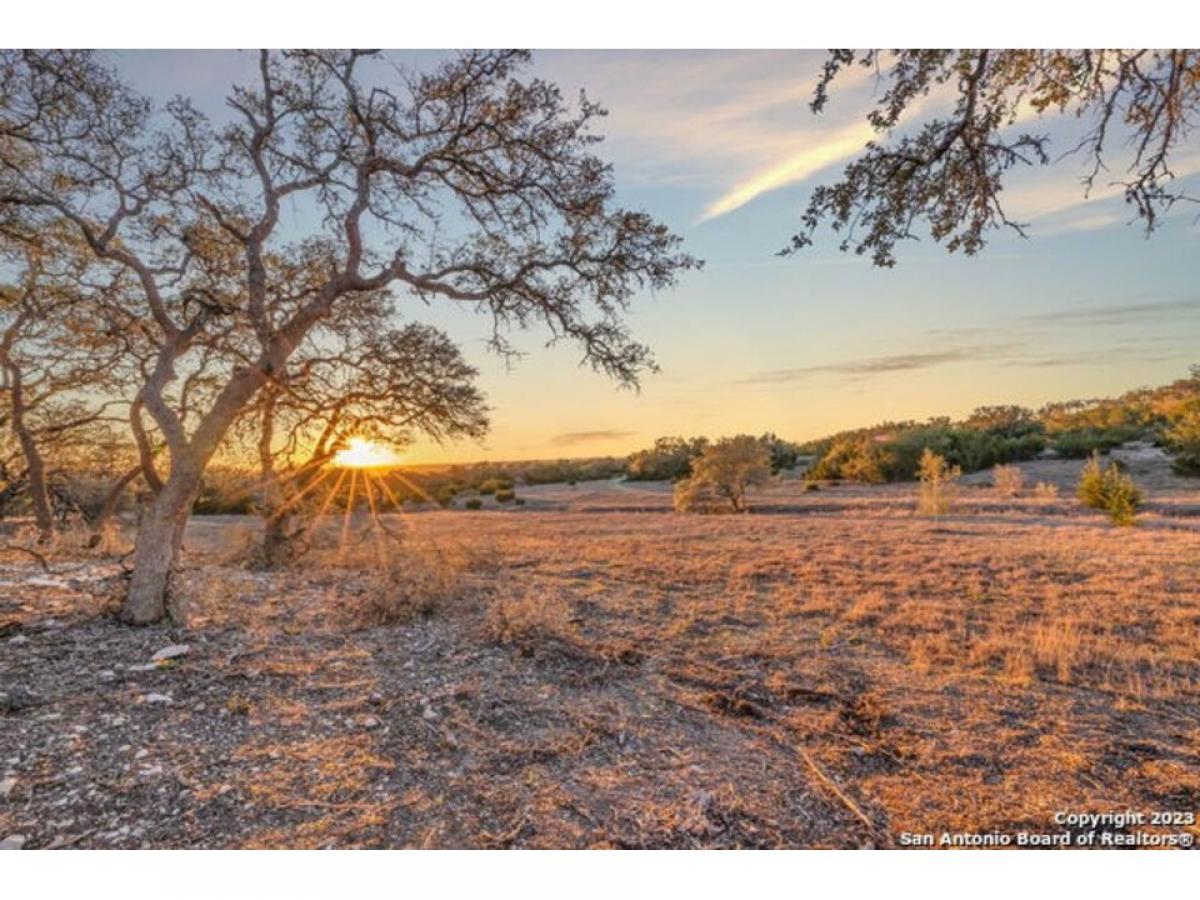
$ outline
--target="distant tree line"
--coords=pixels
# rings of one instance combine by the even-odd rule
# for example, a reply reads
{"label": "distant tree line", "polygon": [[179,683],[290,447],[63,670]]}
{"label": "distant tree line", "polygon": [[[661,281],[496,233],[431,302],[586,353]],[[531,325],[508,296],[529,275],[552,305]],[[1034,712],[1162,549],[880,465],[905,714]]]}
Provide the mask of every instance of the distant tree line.
{"label": "distant tree line", "polygon": [[1172,453],[1176,470],[1181,474],[1200,475],[1200,367],[1194,367],[1189,377],[1158,388],[1139,389],[1111,398],[1050,403],[1035,412],[1018,406],[981,407],[959,422],[942,417],[920,422],[889,422],[837,434],[803,445],[800,450],[814,459],[805,476],[812,480],[841,479],[874,483],[916,479],[922,455],[927,448],[966,473],[1016,461],[1031,459],[1048,450],[1061,457],[1082,459],[1136,440],[1146,440]]}

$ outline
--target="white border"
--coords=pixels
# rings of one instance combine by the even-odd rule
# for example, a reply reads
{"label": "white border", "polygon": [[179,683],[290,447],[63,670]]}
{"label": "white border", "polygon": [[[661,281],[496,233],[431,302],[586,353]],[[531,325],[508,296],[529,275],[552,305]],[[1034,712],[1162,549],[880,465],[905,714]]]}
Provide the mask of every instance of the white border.
{"label": "white border", "polygon": [[124,48],[223,48],[253,46],[376,46],[414,49],[515,46],[537,48],[809,48],[835,46],[1125,46],[1200,45],[1200,6],[1181,0],[1157,0],[1152,15],[1137,16],[1127,7],[1114,16],[1092,0],[1006,0],[1002,3],[970,3],[959,0],[852,0],[843,4],[782,0],[743,0],[722,4],[653,0],[454,0],[442,3],[371,0],[297,0],[273,3],[262,0],[202,0],[191,4],[160,0],[54,0],[41,4],[7,3],[0,43],[6,46],[52,46]]}
{"label": "white border", "polygon": [[[1023,853],[987,851],[887,853],[864,857],[834,852],[746,853],[321,853],[59,852],[31,852],[0,856],[0,879],[6,897],[79,896],[93,900],[158,895],[172,900],[251,897],[365,897],[594,898],[609,900],[761,896],[959,897],[1082,896],[1137,896],[1153,885],[1156,895],[1195,888],[1196,856],[1174,853]],[[554,0],[459,0],[438,4],[298,0],[270,6],[250,0],[213,0],[186,5],[146,0],[62,0],[44,4],[9,4],[0,41],[8,46],[181,47],[382,45],[409,48],[496,46],[607,48],[894,46],[1156,46],[1169,43],[1200,44],[1197,5],[1159,0],[1152,16],[1105,16],[1095,3],[1018,0],[988,7],[947,0],[905,3],[864,0],[843,5],[745,0],[719,7],[645,0],[607,0],[594,4]]]}
{"label": "white border", "polygon": [[160,895],[174,900],[243,898],[434,898],[620,900],[691,898],[870,897],[874,900],[934,900],[938,898],[1111,897],[1142,896],[1151,885],[1154,896],[1185,896],[1195,883],[1195,856],[1182,852],[1130,853],[1111,851],[965,851],[846,851],[731,852],[719,851],[655,852],[413,851],[385,852],[217,851],[202,854],[185,851],[35,851],[6,854],[0,861],[0,875],[8,897],[82,896],[92,900]]}

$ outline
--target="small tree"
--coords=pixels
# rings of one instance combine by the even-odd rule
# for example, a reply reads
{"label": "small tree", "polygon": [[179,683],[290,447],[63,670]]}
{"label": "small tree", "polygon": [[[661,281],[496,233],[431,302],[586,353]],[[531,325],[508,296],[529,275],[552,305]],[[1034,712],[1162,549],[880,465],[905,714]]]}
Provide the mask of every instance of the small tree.
{"label": "small tree", "polygon": [[1077,487],[1077,495],[1083,505],[1106,512],[1114,525],[1129,526],[1134,524],[1137,510],[1142,501],[1142,495],[1130,476],[1123,472],[1117,463],[1111,461],[1107,467],[1101,468],[1100,456],[1096,452],[1085,465]]}
{"label": "small tree", "polygon": [[1102,509],[1104,502],[1104,473],[1098,450],[1088,460],[1081,471],[1080,479],[1077,486],[1077,495],[1081,503],[1089,508]]}
{"label": "small tree", "polygon": [[762,486],[769,481],[771,473],[771,453],[761,440],[749,435],[740,435],[735,437],[721,439],[706,449],[692,464],[692,474],[678,483],[675,490],[675,506],[678,511],[715,511],[727,505],[735,512],[748,512],[746,496],[748,488]]}
{"label": "small tree", "polygon": [[949,512],[956,498],[957,480],[961,475],[961,468],[949,465],[944,457],[927,448],[922,453],[919,466],[919,487],[917,509],[918,514],[937,517]]}

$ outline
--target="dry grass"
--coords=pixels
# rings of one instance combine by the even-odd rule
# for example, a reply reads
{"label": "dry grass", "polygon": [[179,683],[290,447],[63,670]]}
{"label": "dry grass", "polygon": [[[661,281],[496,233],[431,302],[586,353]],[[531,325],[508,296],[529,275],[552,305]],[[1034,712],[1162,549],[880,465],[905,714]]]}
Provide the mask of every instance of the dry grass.
{"label": "dry grass", "polygon": [[5,542],[8,548],[26,548],[46,560],[71,561],[108,559],[125,555],[133,549],[129,534],[115,522],[108,522],[96,533],[80,522],[73,521],[51,533],[47,540],[39,542],[39,533],[32,524],[19,526]]}
{"label": "dry grass", "polygon": [[[197,523],[181,593],[191,591],[189,627],[228,642],[206,680],[238,749],[213,751],[195,779],[231,786],[202,802],[234,809],[245,826],[236,842],[258,846],[657,847],[890,845],[899,831],[1048,829],[1055,810],[1194,809],[1200,801],[1200,661],[1195,650],[1200,618],[1200,488],[1150,472],[1152,490],[1137,530],[1115,530],[1074,501],[1036,490],[1015,498],[963,484],[957,506],[934,526],[913,517],[914,485],[808,491],[795,481],[765,490],[752,515],[677,517],[666,486],[529,489],[522,511],[430,512],[410,516],[405,540],[381,567],[369,541],[319,551],[309,564],[279,573],[251,573],[221,565],[217,523]],[[1027,467],[1044,484],[1072,485],[1080,464],[1038,462]],[[205,741],[193,739],[187,754],[205,758]]]}
{"label": "dry grass", "polygon": [[1018,465],[996,465],[992,471],[993,488],[1002,496],[1014,497],[1020,495],[1024,486],[1024,474]]}
{"label": "dry grass", "polygon": [[1057,500],[1059,493],[1059,489],[1056,484],[1045,482],[1038,482],[1033,489],[1033,496],[1037,499],[1043,501],[1052,501]]}

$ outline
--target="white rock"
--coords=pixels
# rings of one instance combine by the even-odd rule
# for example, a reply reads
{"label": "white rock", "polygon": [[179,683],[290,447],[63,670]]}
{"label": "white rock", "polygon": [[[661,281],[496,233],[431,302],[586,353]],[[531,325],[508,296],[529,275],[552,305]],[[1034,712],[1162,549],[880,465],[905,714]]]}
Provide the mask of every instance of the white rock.
{"label": "white rock", "polygon": [[142,748],[134,753],[134,758],[138,760],[148,757],[150,755],[149,750]]}
{"label": "white rock", "polygon": [[28,642],[28,637],[23,634],[18,634],[9,639],[8,642],[11,645],[22,645]]}
{"label": "white rock", "polygon": [[158,662],[175,658],[187,655],[190,651],[190,645],[184,644],[174,644],[163,648],[153,654],[151,658],[153,662]]}
{"label": "white rock", "polygon": [[173,699],[168,695],[156,693],[150,693],[142,696],[143,702],[151,704],[169,704],[173,703]]}
{"label": "white rock", "polygon": [[16,779],[11,776],[0,781],[0,799],[7,799],[15,788],[17,783]]}
{"label": "white rock", "polygon": [[15,834],[7,837],[0,842],[0,850],[21,850],[27,839],[24,835]]}

